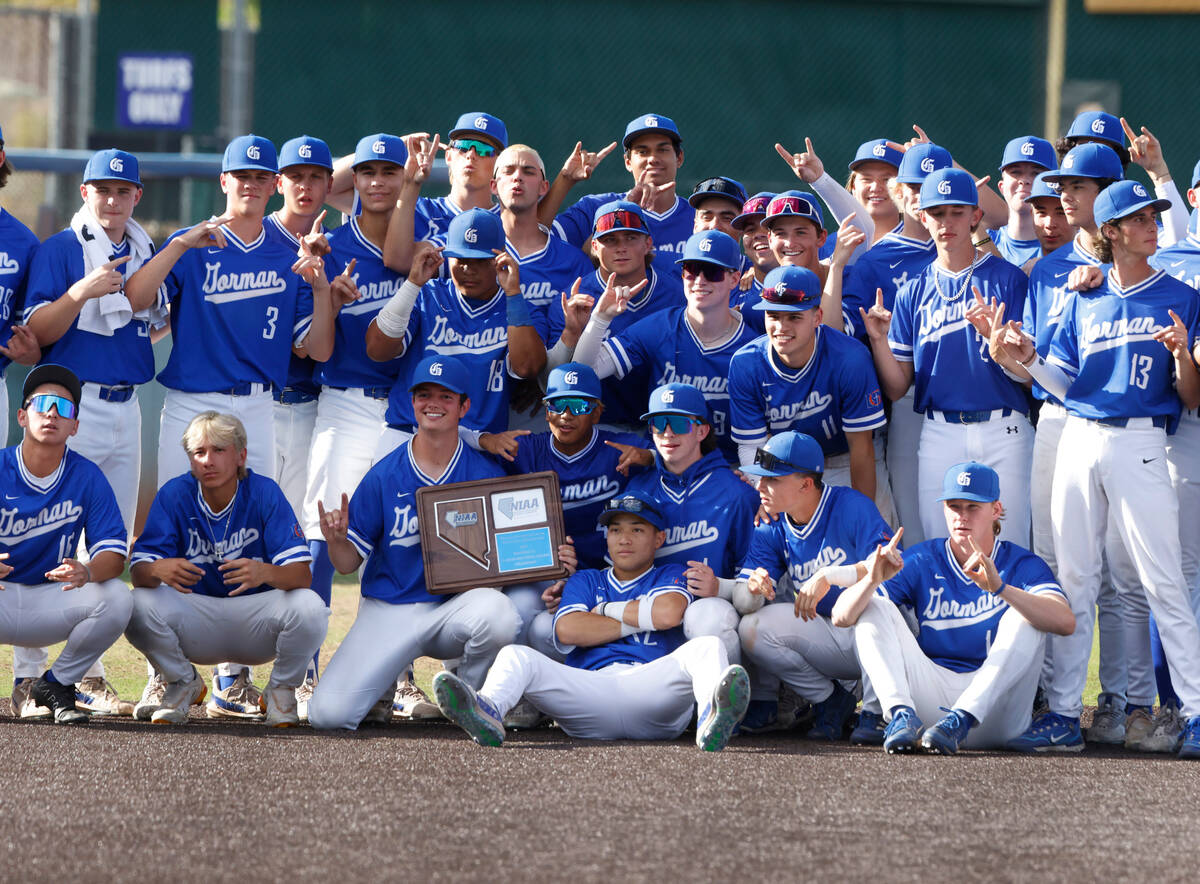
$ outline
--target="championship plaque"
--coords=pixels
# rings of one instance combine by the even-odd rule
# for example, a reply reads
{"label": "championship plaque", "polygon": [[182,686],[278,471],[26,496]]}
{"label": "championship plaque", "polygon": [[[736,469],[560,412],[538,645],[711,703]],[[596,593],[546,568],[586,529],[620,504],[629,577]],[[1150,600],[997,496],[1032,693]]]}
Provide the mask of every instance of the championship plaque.
{"label": "championship plaque", "polygon": [[563,578],[567,572],[558,560],[557,549],[565,538],[558,476],[553,471],[419,488],[416,497],[426,588],[432,594],[451,594],[482,586],[500,586]]}

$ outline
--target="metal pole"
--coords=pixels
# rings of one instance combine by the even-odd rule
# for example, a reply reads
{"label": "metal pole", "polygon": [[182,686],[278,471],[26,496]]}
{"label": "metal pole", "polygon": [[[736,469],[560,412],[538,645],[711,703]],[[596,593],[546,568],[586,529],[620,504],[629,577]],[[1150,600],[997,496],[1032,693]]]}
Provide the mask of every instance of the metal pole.
{"label": "metal pole", "polygon": [[1045,82],[1045,113],[1043,126],[1045,138],[1053,143],[1058,138],[1060,123],[1062,90],[1065,74],[1065,59],[1067,35],[1067,0],[1049,0],[1047,15],[1048,19]]}
{"label": "metal pole", "polygon": [[249,131],[250,127],[248,93],[252,75],[249,58],[249,30],[246,12],[246,0],[234,0],[234,17],[230,43],[229,74],[230,93],[229,100],[229,113],[227,137],[231,138]]}
{"label": "metal pole", "polygon": [[77,0],[77,22],[79,66],[75,84],[76,88],[75,109],[76,119],[73,148],[85,149],[88,145],[88,138],[93,122],[95,38],[95,20],[91,0]]}

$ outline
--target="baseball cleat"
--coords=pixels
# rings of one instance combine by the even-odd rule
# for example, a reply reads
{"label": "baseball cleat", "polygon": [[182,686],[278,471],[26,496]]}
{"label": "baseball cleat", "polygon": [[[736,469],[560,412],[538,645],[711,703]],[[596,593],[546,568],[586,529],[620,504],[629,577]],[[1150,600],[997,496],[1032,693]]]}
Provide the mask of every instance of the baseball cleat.
{"label": "baseball cleat", "polygon": [[76,687],[76,705],[79,710],[99,715],[132,716],[135,708],[133,703],[121,699],[106,678],[93,676],[84,678]]}
{"label": "baseball cleat", "polygon": [[144,688],[140,699],[134,708],[133,714],[135,719],[149,721],[156,710],[161,706],[163,695],[165,691],[165,684],[160,673],[155,672],[149,679]]}
{"label": "baseball cleat", "polygon": [[484,746],[499,747],[504,742],[505,732],[502,716],[494,706],[453,673],[443,671],[436,674],[433,680],[433,689],[438,706],[446,717],[461,728],[477,743]]}
{"label": "baseball cleat", "polygon": [[975,720],[967,713],[958,709],[944,709],[948,714],[925,730],[920,741],[921,747],[928,752],[945,755],[952,755],[957,753],[959,746],[966,738]]}
{"label": "baseball cleat", "polygon": [[78,711],[75,704],[75,686],[52,682],[41,676],[32,684],[29,697],[39,705],[51,710],[55,723],[62,724],[86,724],[90,717],[87,713]]}
{"label": "baseball cleat", "polygon": [[814,705],[815,718],[813,725],[806,734],[807,739],[826,741],[837,741],[843,738],[846,723],[857,705],[858,701],[855,695],[846,690],[838,681],[834,680],[832,693],[824,700]]}
{"label": "baseball cleat", "polygon": [[885,730],[883,744],[886,754],[912,753],[916,751],[922,727],[922,722],[912,707],[906,706],[898,706],[893,711],[892,717]]}
{"label": "baseball cleat", "polygon": [[297,715],[300,722],[308,722],[308,704],[312,697],[315,688],[316,680],[314,673],[310,671],[306,676],[305,680],[296,688],[294,693],[297,707]]}
{"label": "baseball cleat", "polygon": [[1178,708],[1169,703],[1161,707],[1153,720],[1153,728],[1143,739],[1138,748],[1145,752],[1170,753],[1178,750],[1185,727],[1185,722]]}
{"label": "baseball cleat", "polygon": [[207,685],[193,666],[191,678],[166,684],[161,703],[158,709],[153,712],[150,719],[153,724],[186,724],[190,706],[202,701],[207,691]]}
{"label": "baseball cleat", "polygon": [[230,682],[228,676],[214,676],[213,693],[206,707],[206,714],[210,718],[260,719],[265,709],[261,691],[251,682],[249,670],[243,669]]}
{"label": "baseball cleat", "polygon": [[778,719],[778,702],[774,700],[751,700],[748,704],[747,711],[738,729],[741,733],[758,734],[785,729]]}
{"label": "baseball cleat", "polygon": [[702,750],[708,752],[719,752],[725,748],[739,723],[746,714],[749,702],[750,687],[748,674],[742,666],[734,664],[727,667],[721,675],[710,702],[699,716],[695,743]]}
{"label": "baseball cleat", "polygon": [[1189,718],[1183,731],[1178,757],[1182,759],[1200,759],[1200,715]]}
{"label": "baseball cleat", "polygon": [[416,684],[407,679],[397,684],[393,700],[393,717],[400,719],[413,720],[436,720],[442,718],[440,710]]}
{"label": "baseball cleat", "polygon": [[1097,707],[1093,715],[1092,724],[1084,733],[1087,742],[1094,743],[1120,745],[1126,740],[1124,701],[1116,695],[1102,692],[1098,698]]}
{"label": "baseball cleat", "polygon": [[519,730],[525,730],[537,728],[549,720],[532,702],[523,698],[504,716],[503,723],[506,729]]}
{"label": "baseball cleat", "polygon": [[24,719],[47,718],[52,716],[51,710],[38,704],[31,696],[31,690],[33,685],[37,680],[34,676],[14,679],[10,702],[10,711],[12,716]]}
{"label": "baseball cleat", "polygon": [[297,707],[297,688],[287,687],[273,687],[269,685],[263,695],[266,705],[265,724],[269,727],[279,728],[295,726],[300,723]]}
{"label": "baseball cleat", "polygon": [[811,725],[815,716],[814,706],[793,691],[785,684],[780,684],[776,728],[780,730],[787,730]]}
{"label": "baseball cleat", "polygon": [[385,725],[391,722],[393,717],[393,703],[392,694],[390,690],[385,696],[376,701],[363,718],[361,725]]}
{"label": "baseball cleat", "polygon": [[1006,746],[1009,750],[1021,752],[1081,752],[1085,746],[1078,719],[1051,712],[1031,722],[1030,726],[1022,735],[1009,741]]}
{"label": "baseball cleat", "polygon": [[865,710],[859,712],[858,722],[850,736],[850,744],[855,745],[883,745],[886,725],[883,719],[882,713]]}
{"label": "baseball cleat", "polygon": [[1142,744],[1155,728],[1155,720],[1152,714],[1152,708],[1147,706],[1133,706],[1126,717],[1124,745],[1127,749],[1135,751],[1145,751]]}

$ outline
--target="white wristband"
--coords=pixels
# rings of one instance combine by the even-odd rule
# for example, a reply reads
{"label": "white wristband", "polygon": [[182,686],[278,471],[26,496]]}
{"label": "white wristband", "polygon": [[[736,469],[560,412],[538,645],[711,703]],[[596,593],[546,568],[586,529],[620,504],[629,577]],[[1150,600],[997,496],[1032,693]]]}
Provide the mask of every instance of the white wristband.
{"label": "white wristband", "polygon": [[834,566],[830,566],[825,569],[825,578],[831,584],[845,587],[850,586],[858,581],[858,572],[857,565],[853,564],[852,565]]}
{"label": "white wristband", "polygon": [[643,597],[638,600],[638,629],[641,631],[654,631],[652,618],[653,598],[647,597]]}
{"label": "white wristband", "polygon": [[624,610],[629,602],[606,602],[602,607],[602,615],[623,624]]}
{"label": "white wristband", "polygon": [[380,331],[388,337],[395,339],[402,338],[407,330],[411,313],[420,290],[414,283],[406,279],[399,289],[387,302],[376,316],[376,324]]}

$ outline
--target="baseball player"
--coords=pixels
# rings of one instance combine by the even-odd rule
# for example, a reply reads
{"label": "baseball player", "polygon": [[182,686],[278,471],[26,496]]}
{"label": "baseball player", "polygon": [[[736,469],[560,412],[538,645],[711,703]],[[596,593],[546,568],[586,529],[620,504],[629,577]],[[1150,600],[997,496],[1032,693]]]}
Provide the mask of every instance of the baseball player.
{"label": "baseball player", "polygon": [[994,322],[993,348],[1005,367],[1019,376],[1030,376],[1061,401],[1068,413],[1055,466],[1051,507],[1055,549],[1062,583],[1072,588],[1070,601],[1079,629],[1053,642],[1053,676],[1046,691],[1051,709],[1010,745],[1024,751],[1079,751],[1084,745],[1078,722],[1090,641],[1109,506],[1125,514],[1115,522],[1126,552],[1132,560],[1159,627],[1173,682],[1187,720],[1179,756],[1200,758],[1200,632],[1181,570],[1177,497],[1172,486],[1165,453],[1166,431],[1177,422],[1180,408],[1200,406],[1200,378],[1189,349],[1200,324],[1200,302],[1194,290],[1149,265],[1158,240],[1156,213],[1169,205],[1166,200],[1151,198],[1140,182],[1120,181],[1101,191],[1092,208],[1101,233],[1092,244],[1100,260],[1113,265],[1103,286],[1071,297],[1054,332],[1047,357],[1043,357],[1015,324]]}
{"label": "baseball player", "polygon": [[878,477],[872,430],[885,426],[881,395],[869,354],[854,338],[824,326],[819,279],[805,267],[782,266],[766,274],[761,300],[753,310],[765,312],[767,335],[745,345],[729,362],[731,432],[742,466],[752,463],[757,448],[776,433],[792,429],[818,439],[826,455],[825,480],[828,484],[849,485],[891,511],[886,477]]}
{"label": "baseball player", "polygon": [[[427,354],[453,355],[468,367],[470,387],[479,411],[468,416],[463,426],[475,431],[501,432],[507,429],[509,378],[534,378],[546,363],[546,346],[535,328],[528,305],[519,288],[520,278],[516,262],[504,248],[504,231],[499,217],[489,212],[473,208],[456,216],[449,226],[444,252],[424,242],[418,245],[409,277],[371,322],[366,333],[366,352],[370,358],[381,361],[404,355],[409,366]],[[415,419],[410,398],[403,393],[403,379],[392,388],[385,420],[393,432],[383,434],[376,452],[376,460],[412,432]],[[444,254],[450,258],[450,280],[435,279]]]}
{"label": "baseball player", "polygon": [[611,500],[601,516],[613,565],[609,569],[579,571],[567,581],[555,614],[555,640],[570,651],[563,664],[524,646],[514,645],[502,648],[478,692],[468,681],[444,671],[434,678],[435,695],[444,714],[481,745],[497,747],[505,741],[504,715],[523,695],[571,736],[588,739],[677,739],[698,712],[696,745],[704,751],[722,751],[744,714],[749,694],[748,673],[739,665],[730,665],[721,642],[711,636],[685,641],[681,621],[692,597],[682,566],[655,564],[655,548],[663,544],[666,522],[652,502],[631,493]]}
{"label": "baseball player", "polygon": [[[0,642],[35,649],[66,640],[66,644],[53,666],[40,673],[29,689],[30,702],[50,710],[56,723],[86,723],[90,715],[77,709],[76,684],[118,638],[128,622],[132,603],[126,586],[118,579],[125,567],[127,531],[111,489],[98,467],[76,452],[68,450],[67,440],[77,431],[81,386],[74,374],[63,366],[46,363],[31,371],[24,382],[17,419],[25,434],[20,444],[0,451],[0,485],[4,490],[5,503],[0,516]],[[88,562],[73,558],[81,537],[86,534]]]}
{"label": "baseball player", "polygon": [[1070,242],[1076,231],[1068,219],[1062,204],[1059,182],[1045,180],[1053,172],[1043,172],[1036,176],[1024,201],[1030,207],[1033,223],[1033,230],[1039,246],[1038,252],[1021,267],[1029,275],[1038,261]]}
{"label": "baseball player", "polygon": [[686,637],[718,635],[730,660],[740,661],[740,644],[736,633],[738,618],[731,602],[738,569],[748,548],[759,501],[753,489],[730,469],[716,445],[708,403],[700,390],[690,384],[670,383],[653,390],[643,418],[648,424],[657,454],[654,470],[632,477],[627,491],[653,503],[664,518],[665,540],[654,555],[658,562],[685,565],[689,592],[696,597],[684,616],[683,626]]}
{"label": "baseball player", "polygon": [[741,312],[744,320],[759,334],[765,334],[764,313],[751,309],[761,296],[763,280],[768,272],[779,265],[770,247],[769,232],[763,224],[767,207],[776,194],[769,192],[760,192],[751,197],[743,204],[741,212],[731,221],[731,227],[736,231],[735,238],[739,237],[743,253],[747,256],[753,270],[753,277],[748,287],[735,289],[732,306]]}
{"label": "baseball player", "polygon": [[1012,489],[1003,536],[1029,542],[1029,489],[1033,436],[1025,393],[988,355],[986,341],[970,324],[967,315],[975,288],[989,301],[1004,302],[1008,313],[1023,309],[1028,280],[1018,268],[994,256],[977,252],[971,233],[980,220],[977,188],[969,173],[959,169],[944,169],[929,173],[920,190],[921,221],[932,234],[938,253],[936,261],[898,292],[892,311],[885,309],[881,291],[869,313],[862,310],[882,388],[894,402],[915,382],[915,409],[925,414],[918,452],[918,486],[921,490],[921,521],[925,537],[937,536],[942,513],[932,504],[947,466],[971,457],[983,458],[998,472],[1005,486]]}
{"label": "baseball player", "polygon": [[1037,174],[1057,169],[1057,157],[1049,141],[1030,135],[1012,139],[1006,144],[1000,165],[1001,177],[998,187],[1008,206],[1008,222],[1004,227],[988,230],[987,234],[997,246],[1002,257],[1018,266],[1022,266],[1032,259],[1042,254],[1041,244],[1036,236],[1031,205],[1026,203]]}
{"label": "baseball player", "polygon": [[353,572],[363,564],[360,607],[354,623],[327,666],[309,705],[309,721],[314,727],[356,729],[365,719],[375,722],[391,720],[395,682],[418,655],[458,660],[458,674],[471,685],[480,685],[498,649],[515,639],[520,623],[511,601],[496,589],[480,587],[454,595],[430,595],[425,586],[414,494],[419,487],[498,477],[504,473],[494,461],[466,446],[459,437],[458,424],[472,406],[467,392],[475,386],[466,362],[434,353],[421,360],[410,378],[411,409],[417,423],[417,434],[372,466],[350,499],[343,492],[340,506],[327,510],[320,504],[321,525],[332,562],[341,574]]}
{"label": "baseball player", "polygon": [[[705,179],[697,183],[688,199],[689,204],[695,209],[693,234],[713,229],[722,232],[737,241],[739,234],[732,225],[732,221],[740,214],[748,198],[745,189],[741,183],[731,178],[719,176]],[[748,257],[739,254],[739,273],[745,273],[751,265]]]}
{"label": "baseball player", "polygon": [[579,143],[552,184],[538,211],[539,219],[569,243],[582,249],[588,238],[596,233],[593,222],[602,207],[616,200],[624,200],[638,205],[644,215],[645,228],[655,244],[654,261],[659,274],[679,278],[679,267],[674,263],[689,236],[694,232],[694,210],[690,203],[676,193],[676,180],[684,159],[681,136],[673,119],[657,114],[644,114],[628,122],[622,141],[625,166],[633,178],[633,187],[626,193],[595,194],[582,197],[568,209],[557,215],[559,207],[574,184],[589,177],[594,168],[615,146],[615,142],[598,153],[584,152]]}
{"label": "baseball player", "polygon": [[1124,170],[1131,161],[1130,151],[1125,142],[1125,131],[1119,119],[1113,115],[1102,111],[1085,111],[1078,114],[1072,122],[1066,135],[1056,141],[1055,146],[1060,162],[1069,151],[1082,144],[1097,143],[1106,145],[1116,153]]}
{"label": "baseball player", "polygon": [[257,664],[276,660],[264,693],[265,723],[273,728],[299,724],[296,691],[327,630],[328,608],[309,588],[311,559],[298,523],[277,483],[247,470],[247,436],[238,418],[209,411],[192,418],[181,441],[191,462],[190,472],[167,481],[157,494],[132,553],[133,611],[125,634],[131,644],[145,655],[167,684],[158,706],[138,705],[139,716],[158,724],[186,724],[190,705],[202,701],[207,687],[192,663],[210,664],[232,659]]}
{"label": "baseball player", "polygon": [[[591,247],[598,269],[581,280],[577,293],[598,302],[609,288],[626,304],[624,311],[610,321],[608,335],[621,334],[635,322],[650,316],[661,317],[664,311],[685,304],[678,268],[670,276],[652,264],[656,246],[650,232],[650,224],[642,209],[632,202],[617,200],[601,206],[596,212]],[[629,372],[620,381],[610,378],[602,382],[602,399],[605,406],[605,423],[615,428],[630,429],[636,427],[650,382],[649,367]],[[563,361],[571,360],[579,338],[567,325],[566,310],[571,302],[550,304],[550,339],[559,341],[553,350],[566,356]]]}
{"label": "baseball player", "polygon": [[[1023,547],[997,538],[1001,512],[999,475],[988,466],[972,461],[951,466],[945,476],[940,497],[949,538],[932,539],[898,553],[899,534],[855,566],[860,578],[840,594],[831,612],[834,625],[851,629],[860,664],[889,720],[883,745],[888,754],[914,752],[918,746],[931,753],[955,754],[961,746],[978,749],[1003,746],[1028,725],[1047,635],[1070,635],[1076,623],[1065,594],[1044,562]],[[898,605],[912,610],[920,627],[915,636]],[[922,720],[937,720],[922,733]]]}
{"label": "baseball player", "polygon": [[[857,682],[861,676],[850,631],[834,628],[829,617],[842,586],[849,585],[861,577],[853,564],[890,538],[892,532],[871,500],[850,488],[824,485],[825,454],[813,437],[787,430],[774,436],[756,452],[755,463],[742,467],[744,473],[759,477],[759,492],[767,519],[760,520],[742,564],[734,599],[742,618],[738,631],[745,657],[759,669],[776,677],[814,707],[814,722],[807,735],[811,739],[838,740],[859,699],[838,681]],[[864,709],[854,742],[875,742],[881,710],[864,684]],[[762,603],[776,600],[776,586],[785,573],[796,590],[794,605]]]}
{"label": "baseball player", "polygon": [[628,302],[617,295],[613,287],[606,287],[575,349],[575,359],[594,367],[599,378],[638,376],[648,372],[651,389],[670,383],[687,383],[700,389],[708,403],[714,437],[727,462],[736,463],[738,451],[729,433],[729,366],[732,355],[758,335],[728,303],[741,278],[739,249],[735,240],[719,230],[708,230],[691,235],[680,258],[686,304],[639,320],[619,334],[610,334],[611,322],[626,309]]}
{"label": "baseball player", "polygon": [[[0,206],[0,340],[5,341],[0,346],[0,412],[3,416],[0,427],[7,439],[9,416],[7,387],[2,378],[10,361],[31,365],[40,358],[40,350],[35,337],[29,329],[17,323],[25,298],[26,281],[32,257],[39,244],[37,237],[21,222]],[[14,169],[4,153],[3,133],[0,129],[0,190],[6,186]]]}
{"label": "baseball player", "polygon": [[891,181],[897,176],[904,152],[887,139],[873,139],[858,146],[854,159],[848,165],[850,174],[845,187],[865,210],[865,216],[873,223],[873,237],[868,241],[871,247],[877,244],[889,233],[898,232],[904,220],[903,214],[893,200],[890,192]]}
{"label": "baseball player", "polygon": [[[141,469],[141,410],[136,393],[137,386],[151,380],[155,371],[150,332],[167,324],[166,300],[159,292],[149,291],[144,298],[131,299],[123,292],[127,278],[154,255],[153,240],[131,216],[143,193],[136,156],[112,148],[95,153],[86,164],[80,191],[83,203],[68,227],[46,240],[31,264],[23,319],[37,337],[46,361],[69,367],[81,381],[88,418],[67,444],[100,467],[113,490],[127,530],[133,531]],[[80,702],[96,713],[131,715],[134,705],[121,700],[105,679],[101,663],[80,682]],[[46,649],[17,652],[13,670],[18,677],[32,675],[44,669]]]}

